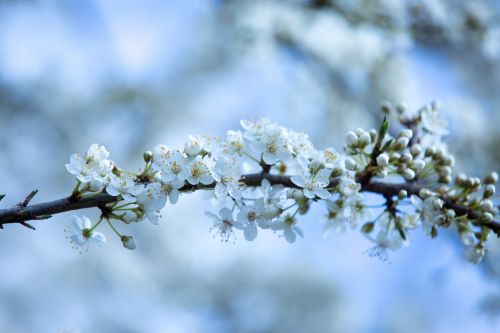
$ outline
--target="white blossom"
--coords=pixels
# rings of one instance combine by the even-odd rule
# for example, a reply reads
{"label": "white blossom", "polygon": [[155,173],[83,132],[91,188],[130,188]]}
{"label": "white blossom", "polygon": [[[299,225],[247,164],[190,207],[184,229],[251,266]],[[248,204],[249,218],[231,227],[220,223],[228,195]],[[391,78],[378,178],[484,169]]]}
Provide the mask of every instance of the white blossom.
{"label": "white blossom", "polygon": [[79,216],[73,215],[71,221],[71,226],[69,230],[69,237],[70,241],[74,244],[77,249],[83,248],[88,249],[89,245],[93,244],[98,245],[103,244],[106,240],[105,236],[100,232],[92,230],[92,225],[90,220],[85,216]]}
{"label": "white blossom", "polygon": [[141,193],[144,189],[144,185],[136,184],[133,180],[128,177],[124,176],[118,176],[111,174],[109,183],[106,188],[107,193],[113,196],[121,196],[124,200],[132,202],[136,201],[136,196]]}
{"label": "white blossom", "polygon": [[217,182],[214,190],[216,198],[223,199],[228,195],[236,199],[241,198],[241,185],[240,187],[241,172],[239,163],[234,159],[222,156],[217,160],[212,175],[216,182]]}
{"label": "white blossom", "polygon": [[287,214],[286,216],[271,224],[271,229],[277,231],[283,231],[283,235],[288,242],[291,243],[295,242],[296,238],[296,234],[303,238],[303,232],[301,228],[297,224],[297,219]]}
{"label": "white blossom", "polygon": [[340,193],[344,195],[345,196],[355,196],[361,188],[361,185],[354,180],[353,178],[347,177],[342,177],[340,180]]}
{"label": "white blossom", "polygon": [[224,144],[224,152],[228,154],[232,154],[236,153],[241,154],[243,150],[244,146],[244,142],[243,135],[241,131],[237,131],[229,130],[226,132],[226,136]]}
{"label": "white blossom", "polygon": [[288,137],[288,133],[284,128],[280,127],[273,127],[263,132],[258,140],[254,141],[252,145],[253,150],[261,155],[264,162],[269,165],[273,165],[280,161],[288,161],[292,156],[291,146]]}
{"label": "white blossom", "polygon": [[416,210],[417,213],[422,221],[422,224],[427,235],[431,234],[432,227],[438,224],[442,217],[442,213],[443,201],[435,195],[432,195],[423,200],[419,197],[415,195],[411,195],[411,201]]}
{"label": "white blossom", "polygon": [[329,183],[329,177],[331,173],[331,169],[322,169],[315,174],[308,173],[294,176],[290,177],[292,182],[299,187],[303,188],[304,195],[308,198],[312,199],[313,198],[318,197],[322,199],[328,199],[331,195],[329,191],[324,187],[327,187]]}
{"label": "white blossom", "polygon": [[78,180],[83,183],[88,183],[94,180],[96,180],[103,184],[107,183],[105,177],[113,170],[113,165],[111,161],[107,159],[109,155],[109,153],[104,146],[99,146],[98,144],[94,144],[89,147],[87,154],[83,157],[78,154],[73,154],[70,158],[70,163],[66,165],[67,170],[72,174],[77,176]]}
{"label": "white blossom", "polygon": [[422,109],[420,115],[421,119],[423,128],[427,131],[433,134],[440,136],[449,135],[448,127],[448,123],[446,120],[439,117],[439,112],[435,109],[430,107],[426,107]]}
{"label": "white blossom", "polygon": [[189,169],[189,176],[186,180],[192,185],[196,185],[199,183],[206,185],[213,183],[213,177],[211,176],[211,172],[207,163],[208,163],[206,157],[204,160],[201,156],[197,156],[190,164]]}
{"label": "white blossom", "polygon": [[173,150],[164,155],[160,163],[161,171],[161,177],[162,181],[166,182],[173,181],[185,181],[189,176],[190,171],[189,168],[189,162],[182,152],[177,150]]}
{"label": "white blossom", "polygon": [[243,134],[246,139],[250,141],[255,141],[260,140],[263,134],[270,130],[272,130],[278,125],[271,123],[270,119],[266,117],[262,117],[257,119],[256,121],[246,120],[242,120],[240,123],[244,130]]}
{"label": "white blossom", "polygon": [[233,227],[238,227],[236,228],[242,229],[243,227],[240,222],[233,220],[233,214],[231,210],[227,208],[222,208],[219,212],[219,216],[211,212],[205,212],[205,215],[212,219],[213,224],[213,228],[216,229],[216,234],[220,235],[222,240],[223,241],[227,242],[231,236],[233,232]]}

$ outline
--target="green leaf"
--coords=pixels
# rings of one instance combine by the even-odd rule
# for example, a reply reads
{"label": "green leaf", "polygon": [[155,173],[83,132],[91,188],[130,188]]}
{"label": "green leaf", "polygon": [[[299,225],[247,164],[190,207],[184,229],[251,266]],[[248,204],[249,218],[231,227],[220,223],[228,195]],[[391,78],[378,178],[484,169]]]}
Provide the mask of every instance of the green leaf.
{"label": "green leaf", "polygon": [[388,132],[389,125],[389,121],[388,123],[387,117],[384,117],[384,119],[379,129],[378,134],[378,139],[380,143]]}

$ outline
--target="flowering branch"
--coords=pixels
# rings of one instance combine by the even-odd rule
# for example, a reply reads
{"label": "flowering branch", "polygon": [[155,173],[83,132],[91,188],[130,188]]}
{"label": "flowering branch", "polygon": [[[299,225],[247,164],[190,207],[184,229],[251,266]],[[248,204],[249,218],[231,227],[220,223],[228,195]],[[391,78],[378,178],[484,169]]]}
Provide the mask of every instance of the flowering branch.
{"label": "flowering branch", "polygon": [[[460,174],[453,180],[451,176],[454,159],[441,139],[447,133],[445,121],[437,116],[437,104],[431,104],[410,115],[403,107],[394,111],[390,105],[384,105],[383,110],[390,117],[396,117],[404,128],[394,137],[389,134],[389,123],[385,118],[379,129],[350,131],[346,135],[345,156],[332,149],[316,150],[306,134],[298,133],[272,123],[266,117],[255,121],[242,121],[243,131],[228,131],[225,138],[190,136],[183,150],[173,149],[160,145],[152,152],[144,153],[144,168],[138,174],[119,169],[110,159],[106,148],[94,144],[84,156],[74,154],[66,166],[69,172],[76,176],[78,181],[70,196],[50,202],[28,205],[37,192],[31,192],[24,201],[10,208],[0,210],[0,225],[15,223],[34,229],[27,221],[50,218],[54,214],[96,206],[101,212],[100,219],[94,224],[86,217],[73,216],[73,223],[69,237],[76,248],[87,248],[90,243],[103,243],[106,237],[96,230],[104,221],[128,249],[135,249],[136,244],[133,236],[123,235],[113,223],[127,224],[146,220],[158,225],[160,211],[167,203],[176,204],[180,194],[209,189],[222,207],[218,214],[206,213],[213,221],[213,229],[227,242],[235,229],[243,230],[246,239],[250,241],[256,238],[259,230],[270,229],[279,233],[290,243],[303,235],[296,216],[306,214],[313,202],[325,202],[327,209],[325,231],[342,231],[348,226],[355,228],[359,220],[365,220],[369,209],[360,193],[370,192],[382,195],[385,199],[384,211],[377,218],[363,224],[361,231],[377,245],[369,253],[385,259],[387,250],[396,250],[409,243],[409,231],[421,225],[428,235],[436,238],[439,228],[454,227],[467,247],[466,254],[472,262],[478,262],[486,252],[486,242],[492,233],[500,237],[500,222],[496,219],[499,210],[492,201],[498,176],[494,171],[482,180]],[[413,210],[403,211],[399,207],[404,202],[412,204]],[[400,181],[382,181],[387,178]],[[371,236],[378,229],[376,237]],[[242,174],[244,168],[248,173]]]}
{"label": "flowering branch", "polygon": [[[9,209],[0,209],[0,229],[3,225],[18,223],[29,227],[34,230],[36,229],[25,221],[33,220],[42,220],[49,219],[54,214],[111,204],[120,199],[104,192],[91,197],[81,198],[76,198],[72,196],[43,203],[27,206],[31,199],[38,191],[34,191],[30,193],[31,198],[24,200],[22,205],[19,204]],[[362,186],[360,192],[370,192],[387,196],[395,196],[403,190],[412,195],[418,195],[421,189],[414,184],[408,182],[398,184],[373,181]],[[268,179],[271,185],[280,185],[290,188],[300,188],[292,182],[289,176],[276,175],[267,173],[255,173],[242,176],[242,179],[245,185],[251,187],[256,187],[260,185],[264,179]],[[442,197],[447,207],[454,210],[459,215],[467,215],[474,219],[478,217],[476,213],[462,206],[456,204],[448,198]],[[500,237],[500,222],[495,221],[484,224]],[[197,186],[187,186],[179,190],[182,192],[195,191]],[[339,182],[339,178],[332,178],[328,187],[333,187],[337,186]],[[203,188],[214,188],[213,184]],[[361,182],[360,178],[357,182]]]}

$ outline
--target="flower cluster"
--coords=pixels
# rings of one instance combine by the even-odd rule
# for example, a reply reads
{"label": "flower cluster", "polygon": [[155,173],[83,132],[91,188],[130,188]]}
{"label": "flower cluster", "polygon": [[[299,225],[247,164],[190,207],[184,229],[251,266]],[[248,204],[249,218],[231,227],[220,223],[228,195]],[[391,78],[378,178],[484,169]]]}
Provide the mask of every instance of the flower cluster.
{"label": "flower cluster", "polygon": [[[267,118],[241,121],[242,130],[229,130],[223,138],[190,135],[182,149],[159,145],[152,151],[144,152],[144,168],[135,174],[121,169],[108,159],[109,154],[104,147],[94,143],[84,157],[74,154],[66,168],[79,179],[72,195],[77,199],[104,193],[116,198],[114,202],[100,207],[102,218],[92,227],[87,217],[79,218],[69,237],[75,245],[82,246],[92,242],[102,243],[105,236],[93,230],[105,220],[127,249],[136,249],[136,243],[132,236],[122,235],[113,224],[117,221],[124,224],[137,223],[146,220],[154,224],[159,224],[161,209],[169,202],[175,205],[181,193],[199,190],[210,190],[220,206],[218,213],[206,212],[212,223],[212,230],[226,242],[235,238],[236,230],[240,230],[248,242],[253,240],[266,228],[277,233],[291,243],[304,235],[297,216],[306,214],[313,203],[323,201],[327,209],[325,233],[357,227],[358,223],[371,215],[361,192],[370,191],[382,194],[385,200],[382,211],[376,219],[363,224],[361,231],[377,245],[369,253],[385,259],[387,250],[396,250],[409,243],[411,230],[422,226],[426,234],[436,237],[438,228],[454,226],[469,249],[468,258],[477,263],[485,252],[484,244],[492,230],[488,226],[498,214],[498,210],[489,198],[494,194],[498,176],[494,172],[485,179],[486,187],[481,189],[480,179],[458,175],[453,186],[451,176],[454,159],[440,139],[447,134],[446,123],[438,117],[436,103],[423,108],[415,115],[409,115],[403,107],[394,108],[385,104],[382,109],[390,116],[396,116],[403,128],[393,136],[389,132],[387,119],[378,129],[349,131],[346,135],[345,156],[332,148],[317,150],[306,134],[296,132],[274,123]],[[410,203],[414,210],[403,212],[397,207],[404,202]],[[395,178],[385,185],[372,185],[384,178]]]}

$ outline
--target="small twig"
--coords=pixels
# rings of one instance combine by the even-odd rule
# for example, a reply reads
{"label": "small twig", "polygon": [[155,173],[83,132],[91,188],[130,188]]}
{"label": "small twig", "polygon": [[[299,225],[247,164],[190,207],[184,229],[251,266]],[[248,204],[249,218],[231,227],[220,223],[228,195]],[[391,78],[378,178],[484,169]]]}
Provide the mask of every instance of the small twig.
{"label": "small twig", "polygon": [[0,202],[5,196],[5,194],[0,194]]}
{"label": "small twig", "polygon": [[17,205],[17,206],[22,207],[27,207],[29,203],[38,192],[38,190],[36,189],[29,193],[24,200],[24,201],[18,204]]}

